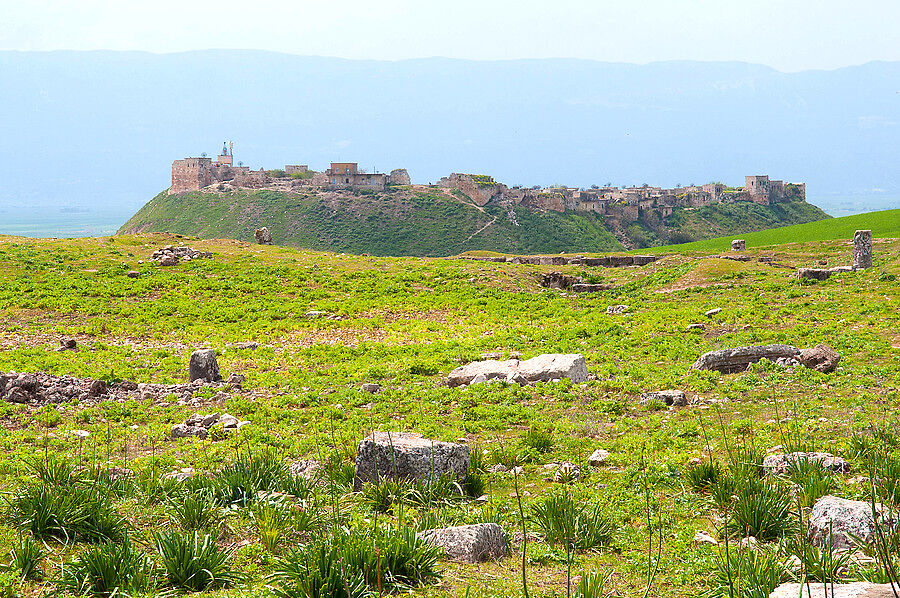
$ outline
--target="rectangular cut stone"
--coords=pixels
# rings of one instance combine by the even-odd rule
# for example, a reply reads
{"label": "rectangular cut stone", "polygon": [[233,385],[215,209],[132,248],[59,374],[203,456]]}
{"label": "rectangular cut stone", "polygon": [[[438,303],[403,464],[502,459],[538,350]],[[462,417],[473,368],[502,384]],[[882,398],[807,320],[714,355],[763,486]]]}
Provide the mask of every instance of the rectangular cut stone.
{"label": "rectangular cut stone", "polygon": [[418,534],[431,544],[442,547],[446,558],[458,561],[473,563],[499,559],[506,555],[506,546],[505,535],[502,528],[497,523],[483,523],[479,524],[466,525],[426,530]]}
{"label": "rectangular cut stone", "polygon": [[357,451],[354,478],[354,491],[360,491],[365,482],[374,482],[383,478],[398,480],[425,481],[443,476],[462,482],[468,472],[470,457],[470,449],[467,445],[431,440],[418,434],[377,432],[359,442]]}
{"label": "rectangular cut stone", "polygon": [[[810,581],[808,584],[788,583],[780,585],[770,594],[768,598],[896,598],[890,584],[876,584],[869,582],[858,582],[843,584],[824,584]],[[900,593],[900,586],[895,585],[895,589]]]}
{"label": "rectangular cut stone", "polygon": [[514,359],[504,361],[490,360],[474,362],[458,367],[448,374],[447,382],[450,387],[499,379],[522,384],[568,378],[576,382],[587,381],[588,374],[584,357],[579,354],[543,354],[528,360],[522,361]]}
{"label": "rectangular cut stone", "polygon": [[855,269],[866,269],[872,267],[872,230],[859,230],[855,232],[853,240],[854,248],[854,256],[853,265]]}
{"label": "rectangular cut stone", "polygon": [[800,354],[800,350],[793,346],[777,344],[768,345],[739,347],[709,352],[704,354],[693,364],[691,369],[700,370],[717,370],[724,373],[731,373],[746,370],[749,365],[765,358],[773,362],[780,358],[794,358]]}

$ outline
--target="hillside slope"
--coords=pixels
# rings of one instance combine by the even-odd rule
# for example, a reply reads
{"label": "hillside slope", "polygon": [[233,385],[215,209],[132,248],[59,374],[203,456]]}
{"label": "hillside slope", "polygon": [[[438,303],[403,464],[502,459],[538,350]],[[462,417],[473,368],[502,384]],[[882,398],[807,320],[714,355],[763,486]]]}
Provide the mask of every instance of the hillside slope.
{"label": "hillside slope", "polygon": [[447,256],[473,250],[485,250],[514,253],[601,252],[661,245],[673,239],[702,239],[720,235],[827,218],[826,214],[811,204],[791,204],[770,208],[747,203],[674,213],[671,227],[662,222],[636,222],[622,229],[594,214],[535,212],[523,207],[509,208],[492,205],[480,208],[436,189],[422,190],[399,188],[379,193],[362,191],[308,191],[300,194],[265,190],[243,190],[219,193],[158,194],[121,227],[119,233],[166,232],[213,238],[230,238],[252,241],[254,229],[265,226],[272,232],[275,243],[315,249],[384,255]]}
{"label": "hillside slope", "polygon": [[[748,248],[797,243],[827,241],[841,239],[851,239],[856,230],[871,230],[875,238],[900,238],[900,209],[872,212],[800,224],[773,229],[741,234]],[[651,249],[652,253],[694,251],[723,251],[729,249],[733,236],[727,236],[718,238]]]}

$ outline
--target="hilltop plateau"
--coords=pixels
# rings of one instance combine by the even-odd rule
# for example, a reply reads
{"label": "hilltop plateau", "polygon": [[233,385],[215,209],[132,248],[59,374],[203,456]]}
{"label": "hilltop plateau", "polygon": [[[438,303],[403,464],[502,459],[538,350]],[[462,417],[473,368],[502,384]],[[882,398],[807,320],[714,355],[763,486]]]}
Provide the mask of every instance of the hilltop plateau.
{"label": "hilltop plateau", "polygon": [[[160,225],[178,232],[64,240],[0,237],[0,482],[6,494],[0,524],[3,595],[40,596],[58,587],[63,594],[102,596],[109,586],[133,595],[206,590],[210,596],[388,596],[412,590],[418,596],[491,597],[522,595],[524,574],[530,596],[765,596],[781,581],[887,581],[898,567],[899,532],[880,525],[886,545],[863,537],[865,555],[822,550],[821,501],[876,500],[895,510],[900,502],[900,240],[875,231],[872,268],[853,270],[853,234],[817,241],[813,232],[793,243],[748,244],[746,250],[670,249],[650,264],[618,268],[347,254],[248,243],[253,227],[265,223],[283,243],[385,252],[404,237],[415,252],[459,251],[432,221],[456,223],[452,238],[461,238],[498,216],[484,232],[498,250],[526,242],[504,218],[447,196],[425,197],[408,188],[386,199],[377,194],[299,196],[267,192],[160,194],[127,228],[148,231]],[[567,222],[598,247],[617,247],[611,233],[588,217],[517,212],[520,225],[549,247]],[[729,374],[706,368],[712,350],[767,346],[771,357]],[[561,374],[545,376],[531,359],[550,354],[574,356]],[[568,276],[592,283],[594,291],[576,294],[542,285]],[[799,280],[800,267],[848,267],[824,281]],[[394,472],[438,469],[450,476],[397,481]],[[511,374],[496,381],[463,373],[506,367]],[[463,532],[414,532],[465,524],[481,524]],[[836,219],[817,223],[824,238],[841,227]],[[205,234],[238,238],[210,240],[187,235],[190,230]],[[835,540],[856,542],[836,523]],[[486,551],[475,550],[469,539],[476,533]],[[431,456],[415,463],[407,449]],[[373,463],[379,449],[392,456]],[[865,522],[865,501],[855,515]]]}
{"label": "hilltop plateau", "polygon": [[674,209],[666,218],[654,216],[627,222],[589,212],[555,211],[489,203],[480,207],[460,191],[422,186],[402,186],[379,190],[310,188],[300,191],[260,190],[240,189],[221,192],[213,189],[174,194],[162,191],[124,224],[118,233],[165,232],[213,238],[227,238],[252,241],[255,228],[268,227],[276,244],[322,250],[381,255],[448,256],[475,249],[513,253],[599,252],[638,248],[703,239],[819,220],[829,217],[817,207],[802,201],[762,205],[746,202]]}

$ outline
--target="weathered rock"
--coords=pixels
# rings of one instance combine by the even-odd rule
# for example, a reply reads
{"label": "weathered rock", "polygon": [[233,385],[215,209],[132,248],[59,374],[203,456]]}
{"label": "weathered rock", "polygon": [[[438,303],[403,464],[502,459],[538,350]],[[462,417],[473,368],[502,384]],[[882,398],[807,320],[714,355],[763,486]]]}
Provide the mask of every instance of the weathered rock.
{"label": "weathered rock", "polygon": [[686,331],[690,332],[693,331],[701,331],[705,330],[705,325],[701,323],[691,323],[686,327]]}
{"label": "weathered rock", "polygon": [[629,311],[629,306],[620,304],[621,305],[607,306],[606,313],[610,315],[616,315],[623,314]]}
{"label": "weathered rock", "polygon": [[819,464],[823,468],[838,473],[847,473],[849,470],[849,465],[843,458],[835,456],[829,453],[819,452],[795,452],[787,454],[775,454],[767,455],[763,460],[763,469],[768,473],[778,475],[782,475],[789,472],[791,464],[803,461]]}
{"label": "weathered rock", "polygon": [[819,344],[811,348],[802,349],[799,354],[798,361],[806,367],[821,372],[826,373],[834,371],[841,358],[841,356],[829,346],[824,344]]}
{"label": "weathered rock", "polygon": [[164,255],[157,260],[160,266],[176,266],[179,262],[179,258],[173,255]]}
{"label": "weathered rock", "polygon": [[875,536],[875,522],[887,532],[898,523],[891,518],[890,510],[877,502],[875,506],[876,520],[873,520],[872,506],[870,502],[849,500],[828,495],[819,499],[813,506],[809,521],[809,537],[811,542],[818,546],[824,546],[830,532],[832,536],[832,545],[834,549],[847,549],[856,546],[855,536],[867,543],[872,541]]}
{"label": "weathered rock", "polygon": [[732,251],[745,251],[745,240],[741,239],[737,239],[731,241],[731,247]]}
{"label": "weathered rock", "polygon": [[632,255],[632,261],[633,265],[637,266],[641,266],[646,265],[655,261],[659,259],[659,256],[647,255]]}
{"label": "weathered rock", "polygon": [[[794,583],[787,583],[779,585],[769,596],[769,598],[896,598],[889,584],[876,584],[869,582],[857,582],[842,584],[826,584],[810,582],[806,584]],[[895,587],[900,595],[900,585]]]}
{"label": "weathered rock", "polygon": [[634,260],[633,256],[608,256],[608,265],[611,267],[621,267],[630,266],[634,265]]}
{"label": "weathered rock", "polygon": [[76,339],[72,338],[62,339],[60,341],[61,349],[68,350],[77,350],[77,343]]}
{"label": "weathered rock", "polygon": [[853,239],[854,249],[853,265],[855,269],[866,269],[872,267],[873,252],[872,247],[872,230],[857,230],[854,235]]}
{"label": "weathered rock", "polygon": [[501,527],[495,523],[476,524],[426,530],[418,535],[433,545],[442,547],[446,558],[457,561],[473,563],[499,559],[506,555],[506,540],[505,535]]}
{"label": "weathered rock", "polygon": [[323,466],[321,462],[314,460],[299,460],[289,465],[288,468],[291,475],[301,477],[307,479],[315,479],[319,477],[323,470]]}
{"label": "weathered rock", "polygon": [[254,230],[254,237],[258,245],[259,244],[272,244],[272,235],[267,227],[263,227]]}
{"label": "weathered rock", "polygon": [[207,437],[208,430],[200,426],[191,426],[185,423],[180,423],[173,426],[170,432],[170,437],[173,439],[191,437],[196,436],[202,439]]}
{"label": "weathered rock", "polygon": [[541,286],[546,288],[561,289],[568,289],[573,285],[582,282],[580,278],[554,271],[541,274]]}
{"label": "weathered rock", "polygon": [[367,393],[376,394],[380,392],[382,388],[380,384],[374,383],[366,383],[361,385],[360,390]]}
{"label": "weathered rock", "polygon": [[609,452],[603,449],[598,448],[591,454],[588,461],[591,466],[596,467],[602,466],[608,459],[610,454]]}
{"label": "weathered rock", "polygon": [[724,349],[705,353],[692,365],[692,369],[699,370],[715,370],[725,373],[732,373],[746,370],[749,365],[765,358],[773,362],[780,358],[795,358],[801,352],[796,347],[787,345],[774,344],[768,345],[738,347],[730,349]]}
{"label": "weathered rock", "polygon": [[699,545],[718,545],[718,541],[710,534],[707,532],[702,530],[698,530],[695,534],[693,538],[693,543]]}
{"label": "weathered rock", "polygon": [[448,373],[447,384],[452,387],[492,380],[503,380],[524,384],[540,381],[547,381],[568,378],[576,382],[587,381],[588,374],[583,355],[578,354],[544,354],[525,361],[513,359],[503,361],[489,360],[474,362],[459,367]]}
{"label": "weathered rock", "polygon": [[131,270],[126,273],[126,276],[130,278],[137,278],[140,276],[140,272]]}
{"label": "weathered rock", "polygon": [[488,467],[488,473],[505,473],[509,471],[508,467],[502,464],[496,464]]}
{"label": "weathered rock", "polygon": [[660,391],[649,391],[641,394],[641,404],[646,404],[655,401],[659,401],[668,406],[686,406],[688,403],[684,392],[679,390],[664,390]]}
{"label": "weathered rock", "polygon": [[107,387],[106,383],[102,380],[94,380],[90,385],[89,392],[90,396],[94,397],[98,397],[102,395],[107,394]]}
{"label": "weathered rock", "polygon": [[193,352],[190,357],[189,366],[189,377],[190,381],[201,380],[209,382],[221,381],[222,379],[219,373],[219,369],[214,349],[202,349]]}
{"label": "weathered rock", "polygon": [[709,318],[711,318],[716,315],[717,315],[723,311],[722,308],[714,308],[705,312],[705,316]]}
{"label": "weathered rock", "polygon": [[230,385],[239,386],[246,382],[246,376],[242,374],[233,373],[228,376],[226,383]]}
{"label": "weathered rock", "polygon": [[461,482],[468,472],[470,457],[470,449],[467,445],[431,440],[414,433],[395,433],[377,432],[359,442],[357,451],[354,480],[354,491],[360,491],[364,483],[377,481],[382,478],[401,480],[424,480],[444,476]]}
{"label": "weathered rock", "polygon": [[814,280],[827,280],[832,274],[831,270],[819,268],[800,268],[798,271],[798,278],[801,280],[807,279]]}

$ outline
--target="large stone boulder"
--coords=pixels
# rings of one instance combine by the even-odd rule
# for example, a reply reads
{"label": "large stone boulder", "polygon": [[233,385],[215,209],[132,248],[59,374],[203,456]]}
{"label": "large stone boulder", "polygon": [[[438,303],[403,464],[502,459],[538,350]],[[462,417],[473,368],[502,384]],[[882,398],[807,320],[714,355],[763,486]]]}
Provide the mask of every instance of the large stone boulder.
{"label": "large stone boulder", "polygon": [[703,354],[693,365],[691,369],[700,370],[715,370],[725,373],[732,373],[746,370],[749,365],[765,358],[773,362],[782,358],[796,358],[801,351],[794,346],[778,344],[739,347],[714,351]]}
{"label": "large stone boulder", "polygon": [[778,475],[782,475],[789,472],[791,464],[806,460],[811,463],[817,463],[823,468],[838,473],[845,473],[849,472],[849,464],[843,458],[835,456],[829,453],[819,452],[796,452],[787,454],[774,454],[766,456],[763,460],[763,469],[768,473]]}
{"label": "large stone boulder", "polygon": [[201,380],[208,382],[217,382],[222,380],[217,361],[215,351],[211,349],[202,349],[193,352],[190,357],[189,366],[189,377],[190,381]]}
{"label": "large stone boulder", "polygon": [[568,378],[576,382],[587,381],[588,374],[584,357],[580,354],[544,354],[524,361],[514,359],[502,361],[492,360],[473,362],[457,368],[450,372],[447,379],[448,385],[452,387],[491,380],[502,380],[524,384]]}
{"label": "large stone boulder", "polygon": [[826,373],[834,371],[842,356],[826,344],[819,344],[813,347],[802,349],[799,354],[798,359],[801,364],[806,367],[821,372]]}
{"label": "large stone boulder", "polygon": [[271,233],[267,227],[263,227],[254,230],[254,237],[257,243],[261,245],[264,244],[272,244],[273,239]]}
{"label": "large stone boulder", "polygon": [[473,563],[499,559],[506,555],[506,540],[505,535],[501,527],[495,523],[480,523],[482,524],[466,525],[426,530],[418,534],[430,544],[443,548],[445,557],[452,560]]}
{"label": "large stone boulder", "polygon": [[818,546],[823,546],[831,533],[833,549],[847,549],[856,546],[857,542],[852,536],[856,536],[867,543],[874,539],[876,521],[887,532],[898,523],[892,518],[889,510],[878,503],[875,504],[875,520],[873,520],[872,504],[866,501],[855,501],[828,495],[819,499],[813,506],[809,521],[809,537],[811,542]]}
{"label": "large stone boulder", "polygon": [[[895,598],[896,596],[891,588],[890,584],[876,584],[869,582],[857,582],[842,584],[826,584],[809,582],[805,584],[795,583],[787,583],[780,585],[770,594],[768,598]],[[900,595],[900,586],[894,586]]]}
{"label": "large stone boulder", "polygon": [[359,491],[365,482],[374,482],[382,478],[401,480],[424,480],[433,479],[443,476],[462,482],[468,472],[470,457],[470,449],[467,445],[432,440],[415,433],[398,433],[376,432],[371,436],[364,439],[358,445],[355,465],[354,490]]}

